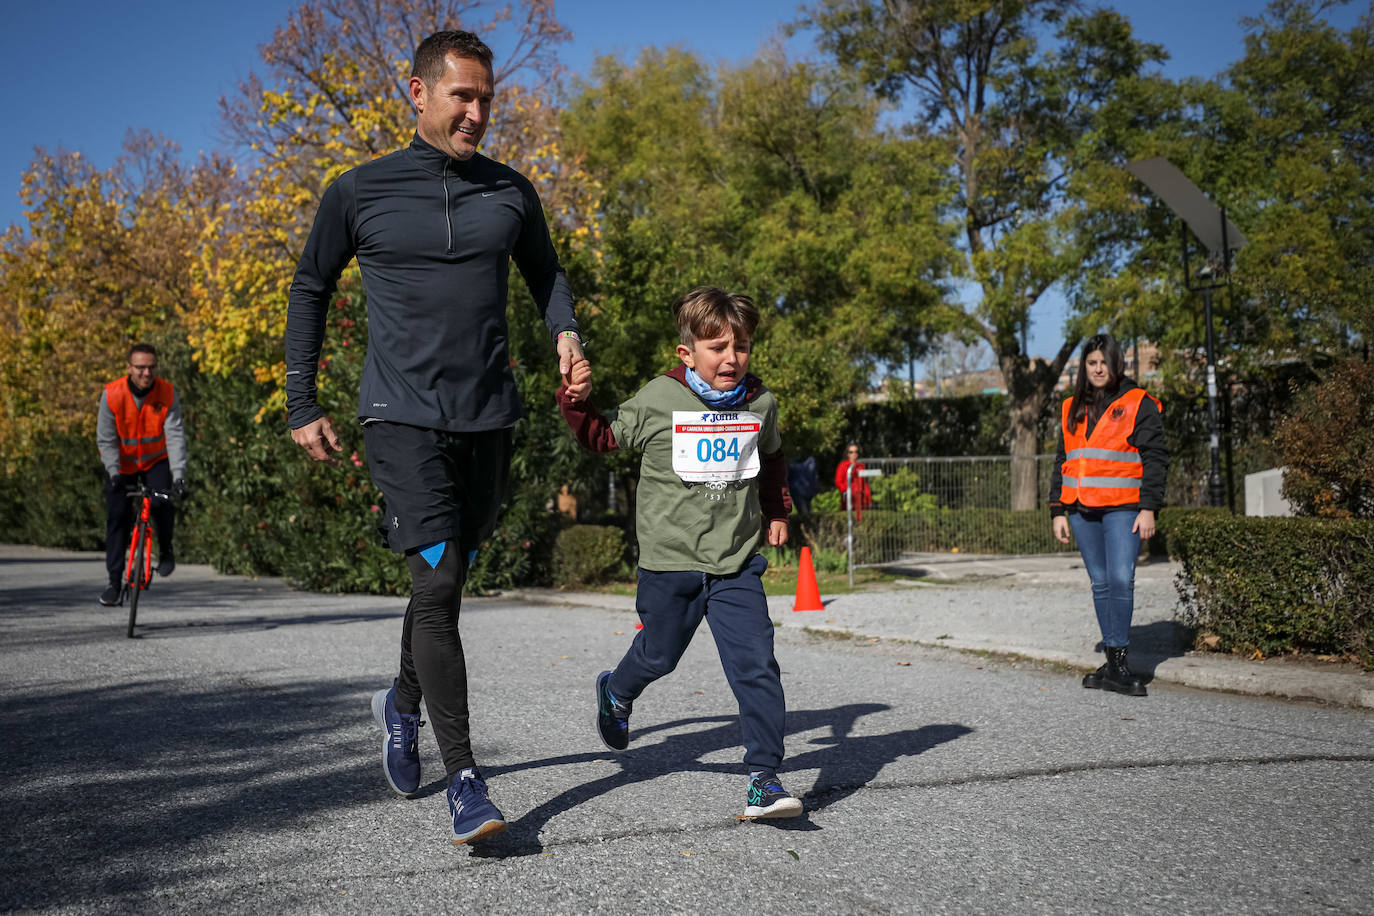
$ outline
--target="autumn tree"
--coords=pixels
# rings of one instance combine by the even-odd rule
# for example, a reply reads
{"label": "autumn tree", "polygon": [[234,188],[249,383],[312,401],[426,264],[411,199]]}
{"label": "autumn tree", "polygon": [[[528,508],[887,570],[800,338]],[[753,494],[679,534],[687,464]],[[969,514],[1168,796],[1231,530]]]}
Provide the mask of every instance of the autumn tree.
{"label": "autumn tree", "polygon": [[1374,363],[1350,358],[1336,366],[1325,381],[1299,392],[1292,409],[1276,430],[1276,446],[1285,463],[1283,493],[1302,514],[1333,518],[1374,518]]}
{"label": "autumn tree", "polygon": [[[1033,457],[1039,446],[1036,430],[1062,371],[1097,305],[1087,293],[1093,279],[1109,274],[1120,253],[1117,240],[1089,219],[1108,194],[1112,208],[1121,206],[1126,182],[1103,173],[1114,150],[1102,148],[1098,116],[1103,106],[1163,56],[1160,48],[1135,41],[1124,18],[1108,10],[1074,16],[1071,0],[821,0],[802,22],[820,30],[820,44],[882,97],[912,102],[919,116],[916,126],[944,139],[948,166],[959,188],[951,217],[958,227],[966,274],[978,295],[959,317],[966,330],[991,346],[1010,395],[1013,468],[1012,508],[1034,508],[1038,497]],[[1055,357],[1032,360],[1021,344],[1034,310],[1050,287],[1059,285],[1084,319],[1071,322]]]}
{"label": "autumn tree", "polygon": [[23,180],[21,191],[27,226],[10,226],[0,248],[0,444],[0,453],[8,458],[29,453],[35,438],[60,430],[92,431],[100,386],[122,372],[126,348],[136,340],[159,337],[179,325],[191,296],[191,265],[195,262],[203,227],[235,194],[234,166],[217,155],[186,164],[176,144],[146,132],[130,132],[118,161],[101,171],[78,151],[38,152]]}
{"label": "autumn tree", "polygon": [[574,210],[587,210],[586,188],[575,188],[577,168],[560,155],[550,92],[559,72],[555,49],[571,36],[554,16],[552,0],[524,0],[515,6],[482,0],[310,0],[294,11],[261,51],[266,73],[251,75],[222,106],[224,135],[257,162],[248,177],[250,191],[240,206],[225,211],[210,229],[194,289],[197,307],[189,326],[201,365],[213,373],[251,367],[261,381],[278,385],[283,370],[279,353],[289,285],[323,189],[346,170],[406,145],[413,134],[415,120],[407,89],[413,52],[420,40],[437,30],[464,28],[482,35],[498,54],[493,69],[499,91],[484,152],[522,170],[538,185],[547,208],[575,223]]}

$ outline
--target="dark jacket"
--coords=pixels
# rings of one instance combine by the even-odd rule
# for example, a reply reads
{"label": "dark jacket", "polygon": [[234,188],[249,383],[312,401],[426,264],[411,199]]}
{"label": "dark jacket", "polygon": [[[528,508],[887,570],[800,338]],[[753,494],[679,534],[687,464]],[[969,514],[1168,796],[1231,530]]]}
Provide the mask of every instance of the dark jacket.
{"label": "dark jacket", "polygon": [[512,169],[477,154],[467,161],[454,160],[416,136],[409,147],[348,171],[326,190],[291,286],[285,338],[289,424],[295,429],[325,415],[316,400],[316,376],[329,308],[339,275],[356,255],[368,302],[368,350],[360,386],[358,416],[458,432],[511,427],[523,413],[510,362],[506,313],[509,262],[514,259],[551,334],[576,329],[571,291],[552,245],[540,200],[529,181]]}

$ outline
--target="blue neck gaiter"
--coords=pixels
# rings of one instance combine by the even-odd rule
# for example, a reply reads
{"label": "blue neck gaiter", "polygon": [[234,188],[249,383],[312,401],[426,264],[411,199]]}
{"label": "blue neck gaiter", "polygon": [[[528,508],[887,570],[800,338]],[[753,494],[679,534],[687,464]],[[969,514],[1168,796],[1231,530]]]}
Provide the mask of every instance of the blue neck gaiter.
{"label": "blue neck gaiter", "polygon": [[744,400],[745,392],[745,384],[742,380],[736,387],[727,391],[720,391],[713,388],[702,380],[691,367],[686,367],[686,379],[690,387],[703,401],[712,406],[736,406]]}

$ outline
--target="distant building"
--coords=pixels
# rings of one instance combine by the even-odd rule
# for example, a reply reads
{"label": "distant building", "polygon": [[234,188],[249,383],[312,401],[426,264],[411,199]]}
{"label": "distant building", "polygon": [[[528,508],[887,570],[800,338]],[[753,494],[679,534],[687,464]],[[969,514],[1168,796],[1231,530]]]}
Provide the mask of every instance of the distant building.
{"label": "distant building", "polygon": [[[999,367],[947,374],[937,379],[927,379],[913,383],[898,377],[889,377],[880,389],[859,397],[863,402],[884,402],[892,398],[906,396],[918,398],[957,397],[982,394],[1007,394],[1008,390]],[[1159,378],[1159,349],[1152,341],[1123,341],[1127,375],[1142,383]],[[1068,361],[1055,386],[1055,392],[1071,391],[1076,381],[1080,363],[1081,346]]]}

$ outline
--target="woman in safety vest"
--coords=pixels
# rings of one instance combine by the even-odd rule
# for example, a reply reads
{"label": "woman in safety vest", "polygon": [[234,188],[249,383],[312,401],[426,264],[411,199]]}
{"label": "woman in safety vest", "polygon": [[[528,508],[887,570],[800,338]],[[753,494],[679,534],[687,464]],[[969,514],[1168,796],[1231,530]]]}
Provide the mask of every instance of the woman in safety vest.
{"label": "woman in safety vest", "polygon": [[1051,482],[1050,505],[1054,535],[1067,544],[1071,528],[1091,582],[1093,599],[1107,662],[1082,680],[1085,688],[1109,690],[1133,696],[1147,695],[1142,679],[1131,672],[1127,660],[1128,635],[1133,612],[1134,571],[1142,540],[1154,535],[1156,514],[1162,506],[1169,458],[1162,430],[1162,404],[1125,375],[1125,359],[1117,339],[1106,333],[1092,336],[1083,344],[1081,364],[1073,395],[1062,403],[1058,451]]}

